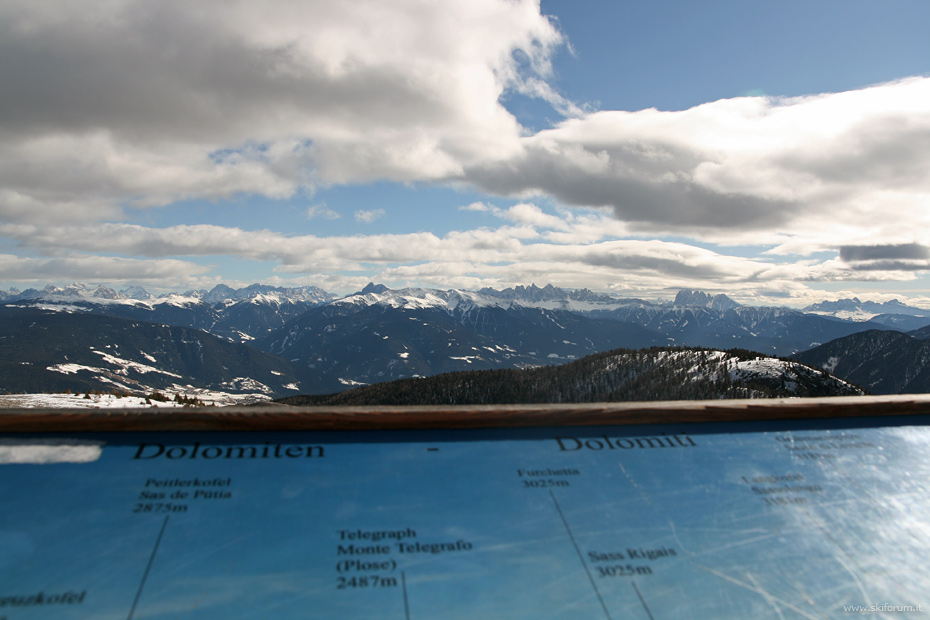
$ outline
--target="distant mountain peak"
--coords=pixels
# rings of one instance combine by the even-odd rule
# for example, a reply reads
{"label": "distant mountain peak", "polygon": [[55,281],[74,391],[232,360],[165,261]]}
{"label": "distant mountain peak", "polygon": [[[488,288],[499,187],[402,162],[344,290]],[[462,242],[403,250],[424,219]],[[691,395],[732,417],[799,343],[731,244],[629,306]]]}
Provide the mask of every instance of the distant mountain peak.
{"label": "distant mountain peak", "polygon": [[720,294],[713,296],[703,291],[683,289],[678,292],[674,301],[674,305],[691,306],[698,306],[712,308],[716,310],[726,310],[739,307],[741,305],[724,294]]}
{"label": "distant mountain peak", "polygon": [[203,300],[207,303],[214,303],[219,302],[234,296],[235,294],[235,290],[224,284],[218,284],[216,286],[203,296]]}
{"label": "distant mountain peak", "polygon": [[491,288],[483,288],[477,291],[479,295],[512,301],[537,303],[546,302],[582,301],[600,303],[615,302],[616,300],[608,295],[596,293],[586,288],[569,290],[554,286],[550,283],[541,288],[534,284],[528,286],[520,285],[510,288],[499,290]]}
{"label": "distant mountain peak", "polygon": [[362,295],[371,294],[380,294],[391,290],[383,284],[376,284],[370,281],[358,294]]}
{"label": "distant mountain peak", "polygon": [[484,288],[478,291],[479,294],[510,300],[541,301],[548,301],[566,299],[568,294],[562,289],[554,286],[550,283],[541,288],[533,283],[529,286],[519,285],[501,290],[497,290],[492,288]]}
{"label": "distant mountain peak", "polygon": [[147,300],[152,298],[152,295],[147,290],[140,286],[130,286],[120,291],[120,294],[125,298],[139,300]]}
{"label": "distant mountain peak", "polygon": [[317,287],[307,286],[292,288],[275,287],[275,286],[254,283],[245,287],[236,289],[224,284],[219,284],[209,291],[202,295],[202,300],[207,304],[232,303],[249,300],[253,302],[268,303],[280,303],[285,301],[322,303],[333,300],[335,296]]}
{"label": "distant mountain peak", "polygon": [[839,318],[862,321],[873,319],[882,315],[899,315],[913,317],[930,318],[930,310],[909,306],[897,299],[883,302],[863,301],[856,297],[827,301],[823,301],[809,305],[802,310],[805,312],[833,316]]}
{"label": "distant mountain peak", "polygon": [[93,292],[92,296],[93,298],[104,299],[119,299],[123,297],[116,291],[110,288],[104,286],[100,286]]}

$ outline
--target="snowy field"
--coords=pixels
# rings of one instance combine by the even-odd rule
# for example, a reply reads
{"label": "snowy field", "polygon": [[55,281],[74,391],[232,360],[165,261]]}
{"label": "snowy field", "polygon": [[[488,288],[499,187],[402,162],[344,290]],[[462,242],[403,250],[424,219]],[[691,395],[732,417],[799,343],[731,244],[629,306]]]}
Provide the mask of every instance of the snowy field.
{"label": "snowy field", "polygon": [[[84,395],[64,394],[20,394],[16,395],[0,395],[0,409],[31,409],[38,408],[83,409],[176,408],[185,406],[173,401],[174,394],[164,394],[170,398],[167,402],[152,400],[147,401],[145,397],[135,396],[118,397],[111,394],[90,394],[88,399]],[[232,394],[205,390],[192,393],[185,393],[184,396],[196,398],[208,406],[213,405],[217,406],[242,405],[270,400],[267,396],[254,394]]]}

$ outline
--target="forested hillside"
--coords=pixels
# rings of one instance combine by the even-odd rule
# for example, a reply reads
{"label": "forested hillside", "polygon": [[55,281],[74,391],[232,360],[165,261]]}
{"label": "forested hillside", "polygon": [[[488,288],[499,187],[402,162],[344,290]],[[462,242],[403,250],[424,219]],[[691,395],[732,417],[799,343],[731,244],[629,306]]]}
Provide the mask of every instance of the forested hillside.
{"label": "forested hillside", "polygon": [[801,362],[819,368],[823,368],[836,375],[866,387],[873,394],[930,393],[930,340],[925,339],[927,328],[908,335],[899,332],[871,330],[835,340],[795,356]]}
{"label": "forested hillside", "polygon": [[511,369],[453,372],[426,378],[406,379],[367,386],[328,396],[297,396],[281,399],[276,402],[294,405],[448,405],[519,404],[758,398],[801,396],[811,397],[847,395],[861,395],[863,391],[824,372],[801,364],[762,356],[757,353],[740,350],[721,351],[690,348],[654,348],[640,350],[620,349],[589,356],[568,364],[520,370]]}

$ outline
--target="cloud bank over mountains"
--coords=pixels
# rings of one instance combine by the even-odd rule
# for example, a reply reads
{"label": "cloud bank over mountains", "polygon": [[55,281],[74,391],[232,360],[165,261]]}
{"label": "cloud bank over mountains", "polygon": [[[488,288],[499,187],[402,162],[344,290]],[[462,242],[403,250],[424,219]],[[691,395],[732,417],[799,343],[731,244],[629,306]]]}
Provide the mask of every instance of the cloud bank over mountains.
{"label": "cloud bank over mountains", "polygon": [[[440,286],[505,285],[543,279],[563,285],[650,291],[689,286],[735,287],[750,295],[802,295],[811,282],[907,280],[930,268],[926,232],[930,218],[930,77],[913,77],[851,91],[789,98],[751,97],[724,99],[683,110],[596,111],[552,88],[551,60],[569,41],[536,2],[503,0],[440,3],[421,0],[330,2],[171,1],[109,0],[86,5],[52,1],[0,3],[0,209],[0,235],[13,241],[0,247],[0,281],[50,278],[208,282],[211,270],[190,257],[227,256],[273,263],[281,278],[298,277],[344,291],[372,278]],[[142,211],[194,199],[225,201],[252,195],[278,199],[307,196],[307,215],[334,221],[339,214],[327,206],[308,206],[321,188],[377,181],[454,185],[488,197],[466,208],[487,218],[484,226],[445,233],[427,232],[411,222],[408,233],[372,234],[391,215],[377,205],[354,212],[361,232],[342,236],[302,235],[224,223],[154,227],[129,222]],[[547,129],[531,133],[502,103],[514,93],[546,102],[564,118]],[[767,253],[748,256],[727,251],[729,246],[756,246]]]}

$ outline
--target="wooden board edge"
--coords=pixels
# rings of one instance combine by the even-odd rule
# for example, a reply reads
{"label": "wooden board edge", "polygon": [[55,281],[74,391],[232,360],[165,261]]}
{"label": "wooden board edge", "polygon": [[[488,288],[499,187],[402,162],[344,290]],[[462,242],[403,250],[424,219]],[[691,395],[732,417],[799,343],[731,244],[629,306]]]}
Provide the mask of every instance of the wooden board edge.
{"label": "wooden board edge", "polygon": [[244,407],[159,410],[148,409],[126,410],[0,410],[0,433],[122,432],[133,431],[255,431],[447,429],[651,424],[835,418],[930,414],[930,394],[915,395],[714,401],[686,401],[537,405],[515,405],[416,407]]}

